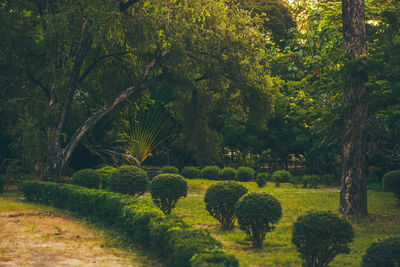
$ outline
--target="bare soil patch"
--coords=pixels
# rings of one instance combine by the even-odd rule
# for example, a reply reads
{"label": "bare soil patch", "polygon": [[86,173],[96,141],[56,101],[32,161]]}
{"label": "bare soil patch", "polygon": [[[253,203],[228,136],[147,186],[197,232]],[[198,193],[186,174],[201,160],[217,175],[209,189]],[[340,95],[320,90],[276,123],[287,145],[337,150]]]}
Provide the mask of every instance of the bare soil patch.
{"label": "bare soil patch", "polygon": [[65,217],[59,216],[53,212],[35,212],[13,213],[0,213],[0,266],[39,266],[43,267],[50,266],[138,266],[160,266],[155,262],[150,262],[133,252],[124,251],[116,249],[104,247],[104,234],[99,230],[87,228],[75,220]]}

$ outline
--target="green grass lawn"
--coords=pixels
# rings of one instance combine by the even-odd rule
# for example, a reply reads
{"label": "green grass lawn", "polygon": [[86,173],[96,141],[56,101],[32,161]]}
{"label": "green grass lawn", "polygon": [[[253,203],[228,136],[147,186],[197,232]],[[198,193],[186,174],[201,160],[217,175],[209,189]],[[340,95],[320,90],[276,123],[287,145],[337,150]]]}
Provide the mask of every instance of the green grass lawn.
{"label": "green grass lawn", "polygon": [[[188,180],[189,186],[188,197],[180,200],[172,213],[182,218],[188,223],[197,227],[209,229],[215,238],[221,241],[228,252],[235,255],[239,260],[241,266],[301,266],[301,260],[294,246],[291,242],[292,226],[297,217],[309,210],[327,210],[337,213],[339,202],[339,190],[335,188],[313,189],[305,189],[295,188],[288,184],[282,184],[280,188],[275,188],[274,184],[268,183],[266,187],[260,189],[254,182],[240,183],[248,188],[249,192],[256,191],[270,193],[281,202],[284,214],[273,232],[267,233],[263,249],[251,249],[250,241],[246,239],[246,234],[235,225],[235,229],[228,231],[221,231],[217,220],[210,216],[205,209],[203,198],[208,187],[218,181],[211,181],[198,179]],[[370,216],[366,219],[349,218],[355,230],[354,242],[350,246],[352,251],[347,255],[338,255],[330,266],[360,266],[362,256],[371,242],[379,238],[395,235],[400,235],[400,205],[392,194],[383,192],[368,191],[368,205]]]}

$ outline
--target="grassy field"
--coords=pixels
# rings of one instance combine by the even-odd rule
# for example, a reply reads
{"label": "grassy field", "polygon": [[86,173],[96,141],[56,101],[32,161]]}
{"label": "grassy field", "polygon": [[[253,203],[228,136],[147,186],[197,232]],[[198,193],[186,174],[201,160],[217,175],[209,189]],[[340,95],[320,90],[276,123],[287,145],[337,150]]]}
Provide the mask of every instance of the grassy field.
{"label": "grassy field", "polygon": [[[276,226],[275,232],[267,233],[263,249],[252,249],[244,233],[235,224],[235,229],[228,231],[220,231],[218,222],[206,212],[203,199],[207,188],[217,181],[210,181],[198,179],[188,180],[189,186],[188,197],[179,201],[172,213],[182,218],[188,223],[200,228],[205,228],[210,230],[214,237],[222,242],[227,251],[234,255],[239,259],[241,266],[301,266],[301,260],[294,246],[291,242],[292,226],[297,217],[309,210],[327,210],[337,213],[339,200],[339,190],[335,188],[313,189],[300,189],[288,184],[282,184],[280,188],[276,188],[272,183],[268,183],[266,187],[260,189],[254,182],[242,183],[250,192],[254,191],[270,193],[281,202],[283,210],[283,217]],[[355,236],[354,241],[351,245],[351,253],[347,255],[338,255],[330,266],[360,266],[362,256],[371,242],[379,238],[395,235],[400,236],[400,205],[392,194],[383,192],[368,191],[368,205],[370,216],[364,219],[349,218],[355,230]]]}
{"label": "grassy field", "polygon": [[151,256],[134,246],[129,246],[123,238],[111,230],[72,216],[63,211],[57,210],[49,206],[40,205],[24,201],[21,192],[10,191],[0,195],[0,266],[108,266],[161,266],[157,261],[153,260]]}

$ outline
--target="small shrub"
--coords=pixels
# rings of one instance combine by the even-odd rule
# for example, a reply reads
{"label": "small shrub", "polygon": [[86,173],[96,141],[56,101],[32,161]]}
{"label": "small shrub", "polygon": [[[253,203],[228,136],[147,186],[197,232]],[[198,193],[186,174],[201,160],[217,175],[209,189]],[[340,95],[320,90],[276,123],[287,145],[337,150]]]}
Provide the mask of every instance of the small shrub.
{"label": "small shrub", "polygon": [[179,174],[179,172],[178,168],[177,168],[174,166],[165,166],[161,168],[161,172],[164,173],[175,174]]}
{"label": "small shrub", "polygon": [[255,176],[255,170],[249,167],[239,167],[236,174],[237,180],[245,182],[246,181],[251,181],[253,180]]}
{"label": "small shrub", "polygon": [[149,184],[147,173],[143,170],[137,167],[133,166],[122,166],[110,174],[109,179],[109,186],[110,190],[116,192],[124,194],[135,195],[139,196],[143,194],[147,190],[148,182]]}
{"label": "small shrub", "polygon": [[335,175],[328,173],[329,174],[324,174],[321,178],[322,183],[328,186],[333,186],[338,184],[340,180],[336,179]]}
{"label": "small shrub", "polygon": [[207,166],[202,169],[200,174],[201,178],[210,179],[218,179],[219,174],[220,170],[221,169],[217,166],[213,165],[214,166]]}
{"label": "small shrub", "polygon": [[215,218],[221,223],[221,227],[223,230],[228,229],[232,229],[234,224],[235,216],[235,209],[237,202],[243,195],[247,193],[248,189],[238,183],[231,181],[226,182],[220,182],[216,184],[211,185],[207,190],[204,199],[206,206],[206,210]]}
{"label": "small shrub", "polygon": [[367,249],[362,261],[362,267],[383,267],[400,266],[400,237],[391,237],[393,238],[388,238],[384,240],[374,242]]}
{"label": "small shrub", "polygon": [[188,179],[192,179],[197,178],[200,176],[200,171],[198,167],[189,166],[182,168],[181,174],[182,176]]}
{"label": "small shrub", "polygon": [[191,260],[191,266],[194,267],[239,267],[239,263],[238,261],[234,256],[225,254],[226,253],[218,252],[214,252],[212,253],[203,253],[195,255]]}
{"label": "small shrub", "polygon": [[262,247],[266,233],[272,231],[274,228],[273,224],[278,222],[282,215],[282,210],[280,202],[276,198],[269,194],[252,192],[242,197],[237,204],[235,213],[240,227],[248,233],[252,241],[253,247],[260,248]]}
{"label": "small shrub", "polygon": [[384,189],[387,191],[394,193],[396,197],[400,200],[400,170],[396,170],[388,172],[383,176],[383,179]]}
{"label": "small shrub", "polygon": [[101,176],[96,170],[92,169],[85,169],[77,171],[73,174],[72,178],[73,184],[81,186],[88,188],[95,189],[99,188],[101,177]]}
{"label": "small shrub", "polygon": [[256,177],[256,182],[258,186],[259,187],[261,188],[265,186],[269,178],[269,174],[265,172],[263,173],[258,173]]}
{"label": "small shrub", "polygon": [[0,177],[0,193],[3,193],[4,192],[4,188],[6,183],[6,180],[4,178]]}
{"label": "small shrub", "polygon": [[235,180],[236,178],[236,170],[233,168],[227,167],[225,168],[224,168],[220,171],[219,176],[220,180]]}
{"label": "small shrub", "polygon": [[292,238],[292,243],[296,245],[298,251],[305,262],[305,266],[309,267],[326,266],[339,254],[344,253],[349,253],[348,243],[353,240],[354,232],[352,226],[347,220],[327,211],[320,211],[316,212],[310,212],[304,215],[300,216],[294,224]]}
{"label": "small shrub", "polygon": [[99,169],[97,169],[97,170],[101,176],[101,184],[100,188],[104,189],[107,188],[108,184],[108,180],[111,173],[117,169],[117,168],[107,165]]}
{"label": "small shrub", "polygon": [[167,174],[159,174],[151,180],[150,185],[150,191],[154,204],[162,210],[164,214],[170,214],[172,209],[174,208],[180,197],[186,197],[187,195],[188,187],[187,183],[183,177],[177,174]]}
{"label": "small shrub", "polygon": [[305,175],[301,176],[301,184],[303,188],[307,188],[310,183],[311,179],[312,179],[311,176],[312,175]]}
{"label": "small shrub", "polygon": [[315,189],[318,188],[319,183],[320,185],[321,178],[317,175],[311,175],[310,178],[309,183],[310,187]]}
{"label": "small shrub", "polygon": [[272,177],[272,181],[276,182],[275,183],[276,187],[279,187],[280,185],[280,183],[288,183],[290,181],[291,177],[291,175],[289,171],[284,170],[280,170],[278,171],[273,172],[271,179]]}

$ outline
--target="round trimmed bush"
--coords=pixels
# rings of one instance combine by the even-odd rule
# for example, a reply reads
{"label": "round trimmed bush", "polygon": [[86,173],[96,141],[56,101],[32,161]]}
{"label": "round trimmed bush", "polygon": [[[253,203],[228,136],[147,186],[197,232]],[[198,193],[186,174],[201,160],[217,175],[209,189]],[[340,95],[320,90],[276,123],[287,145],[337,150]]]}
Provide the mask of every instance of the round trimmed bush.
{"label": "round trimmed bush", "polygon": [[388,172],[383,176],[383,179],[384,189],[387,191],[394,193],[396,197],[400,200],[400,170],[396,170]]}
{"label": "round trimmed bush", "polygon": [[192,179],[197,178],[200,176],[200,171],[198,167],[190,166],[186,166],[188,167],[184,167],[181,171],[181,175],[186,178],[188,179]]}
{"label": "round trimmed bush", "polygon": [[149,182],[147,174],[145,171],[135,166],[122,166],[110,174],[108,183],[110,190],[116,192],[135,196],[136,195],[138,196],[143,195],[147,188]]}
{"label": "round trimmed bush", "polygon": [[221,229],[232,229],[234,224],[235,216],[235,209],[237,202],[243,195],[247,193],[247,188],[235,182],[231,181],[221,182],[211,185],[207,190],[204,199],[206,205],[206,209],[209,213],[221,223]]}
{"label": "round trimmed bush", "polygon": [[232,255],[228,255],[224,253],[216,251],[217,252],[202,253],[198,254],[192,258],[190,262],[192,267],[239,267],[239,263],[237,259]]}
{"label": "round trimmed bush", "polygon": [[0,193],[3,193],[4,191],[4,187],[6,183],[6,180],[4,178],[0,177]]}
{"label": "round trimmed bush", "polygon": [[256,182],[258,186],[259,187],[261,188],[265,186],[269,178],[269,174],[265,172],[263,173],[258,173],[256,177]]}
{"label": "round trimmed bush", "polygon": [[322,183],[329,186],[336,185],[338,184],[338,179],[336,179],[335,175],[328,173],[329,174],[325,174],[321,177]]}
{"label": "round trimmed bush", "polygon": [[207,166],[202,169],[200,174],[201,178],[209,179],[213,179],[217,180],[219,176],[220,168],[218,166],[214,165],[212,166]]}
{"label": "round trimmed bush", "polygon": [[255,170],[249,167],[239,167],[236,174],[237,180],[245,182],[246,181],[251,181],[253,180],[255,176]]}
{"label": "round trimmed bush", "polygon": [[243,196],[238,202],[235,213],[240,227],[248,233],[252,242],[253,247],[260,248],[262,247],[266,233],[272,231],[274,228],[273,224],[276,224],[282,216],[282,208],[280,202],[273,196],[269,194],[253,192]]}
{"label": "round trimmed bush", "polygon": [[220,171],[219,176],[220,180],[235,180],[236,178],[236,170],[233,168],[229,167],[225,167]]}
{"label": "round trimmed bush", "polygon": [[150,185],[150,191],[154,204],[162,210],[164,214],[170,214],[172,209],[174,208],[180,197],[187,197],[188,186],[186,181],[181,175],[177,174],[167,174],[159,174],[151,180]]}
{"label": "round trimmed bush", "polygon": [[391,237],[393,238],[388,238],[384,240],[374,242],[367,249],[362,261],[362,267],[381,267],[400,266],[400,237]]}
{"label": "round trimmed bush", "polygon": [[101,178],[101,176],[97,170],[91,169],[84,169],[78,171],[73,174],[72,179],[73,184],[93,189],[98,189],[100,184]]}
{"label": "round trimmed bush", "polygon": [[174,166],[165,166],[161,168],[161,172],[163,173],[178,174],[179,174],[179,172],[178,168],[177,168]]}
{"label": "round trimmed bush", "polygon": [[107,165],[103,167],[98,169],[97,170],[101,176],[101,188],[104,189],[108,186],[108,180],[111,173],[117,169],[117,168],[114,167],[109,165]]}
{"label": "round trimmed bush", "polygon": [[275,182],[276,187],[279,187],[280,185],[280,183],[288,183],[290,181],[291,177],[291,175],[289,171],[285,170],[280,170],[273,172],[271,179]]}
{"label": "round trimmed bush", "polygon": [[300,216],[294,224],[292,238],[292,243],[296,245],[298,251],[305,262],[305,266],[327,266],[338,254],[345,253],[349,253],[348,243],[353,240],[354,233],[353,228],[349,222],[344,218],[342,218],[335,214],[325,211],[318,211],[316,212],[310,212]]}
{"label": "round trimmed bush", "polygon": [[318,188],[319,183],[320,185],[321,180],[320,176],[313,174],[315,175],[311,175],[310,178],[309,183],[310,187],[315,189]]}

